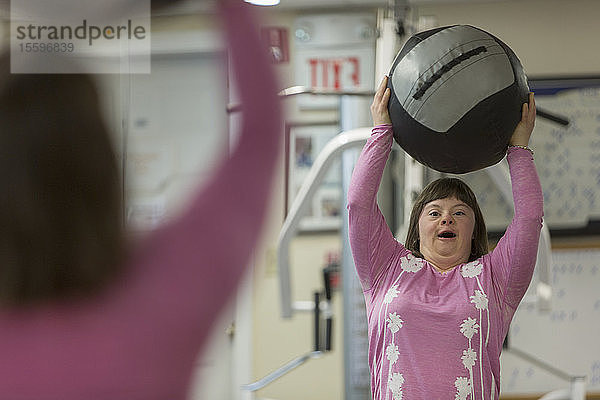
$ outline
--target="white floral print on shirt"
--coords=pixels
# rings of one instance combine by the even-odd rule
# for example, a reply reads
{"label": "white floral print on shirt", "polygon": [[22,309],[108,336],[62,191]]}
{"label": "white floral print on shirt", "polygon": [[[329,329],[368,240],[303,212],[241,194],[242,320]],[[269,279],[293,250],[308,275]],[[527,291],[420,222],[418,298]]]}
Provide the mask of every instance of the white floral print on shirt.
{"label": "white floral print on shirt", "polygon": [[398,284],[395,284],[387,291],[383,301],[384,304],[390,304],[393,300],[395,298],[398,296],[399,292],[397,289],[398,288]]}
{"label": "white floral print on shirt", "polygon": [[470,296],[471,302],[475,304],[476,309],[481,310],[487,310],[488,308],[488,300],[487,296],[483,292],[479,290],[475,290],[475,294],[472,296]]}
{"label": "white floral print on shirt", "polygon": [[398,360],[399,354],[398,346],[393,343],[391,343],[387,346],[386,351],[386,358],[393,364]]}
{"label": "white floral print on shirt", "polygon": [[390,313],[386,321],[388,323],[388,327],[392,333],[393,334],[397,333],[402,326],[404,321],[394,312],[395,313]]}
{"label": "white floral print on shirt", "polygon": [[456,397],[455,395],[455,400],[466,400],[468,396],[471,392],[471,385],[468,377],[457,377],[454,384],[457,390]]}
{"label": "white floral print on shirt", "polygon": [[462,362],[466,369],[470,369],[474,366],[477,359],[477,355],[473,349],[470,348],[466,350],[463,350],[463,354],[461,358]]}
{"label": "white floral print on shirt", "polygon": [[483,266],[479,260],[475,260],[473,261],[463,265],[461,269],[461,273],[463,277],[473,278],[474,277],[478,276],[481,272],[483,268]]}
{"label": "white floral print on shirt", "polygon": [[[401,400],[403,395],[401,387],[404,382],[404,378],[402,374],[398,373],[391,375],[392,367],[398,361],[399,355],[398,348],[395,344],[395,336],[403,326],[404,322],[397,313],[388,313],[388,306],[397,298],[400,293],[398,289],[398,282],[404,273],[414,273],[420,271],[426,263],[423,259],[415,257],[410,253],[400,259],[401,270],[392,285],[387,291],[385,295],[379,311],[378,322],[378,326],[379,332],[384,331],[383,343],[387,342],[388,328],[391,336],[390,345],[388,345],[385,351],[388,362],[388,387],[392,394],[393,400]],[[374,362],[374,369],[380,371],[375,380],[377,382],[381,382],[383,378],[384,362],[382,359],[381,365],[377,365],[377,361]],[[384,316],[387,329],[383,329],[381,319]],[[386,394],[386,400],[389,395],[389,390]]]}
{"label": "white floral print on shirt", "polygon": [[470,317],[466,318],[460,326],[460,331],[468,340],[468,348],[464,350],[461,359],[465,367],[469,372],[469,385],[471,393],[471,398],[475,400],[474,385],[472,384],[473,380],[473,367],[477,358],[476,354],[472,348],[472,339],[474,335],[478,333],[479,329],[479,324],[477,324],[477,320]]}
{"label": "white floral print on shirt", "polygon": [[[460,325],[460,331],[468,340],[468,348],[463,351],[461,358],[462,363],[469,373],[469,378],[463,377],[458,377],[454,384],[457,388],[456,399],[465,400],[470,395],[472,400],[475,399],[474,367],[479,363],[479,368],[481,390],[483,391],[483,351],[484,347],[483,340],[483,314],[485,311],[487,315],[487,336],[484,344],[487,346],[489,335],[489,322],[488,298],[482,287],[480,280],[480,275],[483,269],[483,265],[479,259],[465,264],[461,268],[461,275],[465,278],[474,278],[480,290],[474,290],[474,294],[469,297],[470,303],[473,304],[479,315],[479,320],[468,316]],[[479,358],[472,346],[472,340],[477,333],[479,337],[478,344]]]}
{"label": "white floral print on shirt", "polygon": [[415,257],[410,254],[406,256],[401,258],[401,267],[404,271],[411,272],[418,272],[424,265],[424,260],[420,258]]}
{"label": "white floral print on shirt", "polygon": [[392,396],[394,400],[401,400],[403,396],[402,386],[404,383],[404,378],[402,374],[400,373],[394,373],[390,378],[388,383],[388,387],[392,392]]}
{"label": "white floral print on shirt", "polygon": [[469,317],[465,320],[464,320],[460,327],[460,331],[464,336],[470,340],[471,340],[473,336],[477,331],[479,327],[476,320],[470,317]]}

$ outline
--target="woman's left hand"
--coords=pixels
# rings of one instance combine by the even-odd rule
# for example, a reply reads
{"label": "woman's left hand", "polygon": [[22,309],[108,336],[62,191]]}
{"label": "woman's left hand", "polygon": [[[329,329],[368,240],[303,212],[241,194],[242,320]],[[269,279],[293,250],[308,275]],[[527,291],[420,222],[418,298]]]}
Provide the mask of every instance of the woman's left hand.
{"label": "woman's left hand", "polygon": [[519,146],[528,146],[529,140],[535,125],[536,110],[534,94],[530,92],[529,97],[529,103],[524,103],[522,107],[522,116],[520,121],[516,127],[510,140],[508,145]]}

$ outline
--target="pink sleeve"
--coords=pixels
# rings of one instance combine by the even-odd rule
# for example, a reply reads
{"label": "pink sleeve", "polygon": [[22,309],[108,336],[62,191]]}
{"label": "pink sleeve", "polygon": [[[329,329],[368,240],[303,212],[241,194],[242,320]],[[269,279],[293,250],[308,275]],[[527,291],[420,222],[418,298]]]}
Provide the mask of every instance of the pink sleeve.
{"label": "pink sleeve", "polygon": [[363,288],[367,292],[372,286],[374,281],[382,271],[385,263],[391,256],[397,243],[385,221],[377,203],[377,194],[385,165],[391,150],[393,136],[391,125],[379,125],[373,128],[372,134],[363,149],[355,166],[351,180],[348,195],[349,225],[349,239],[357,272]]}
{"label": "pink sleeve", "polygon": [[495,248],[490,254],[490,262],[492,266],[492,274],[496,291],[499,295],[502,303],[504,324],[506,329],[516,309],[524,295],[530,283],[536,261],[539,238],[542,225],[543,211],[543,197],[540,183],[531,154],[526,150],[518,148],[509,148],[507,158],[510,169],[515,211],[513,219],[511,223]]}
{"label": "pink sleeve", "polygon": [[241,98],[243,117],[240,137],[236,148],[228,158],[223,160],[209,181],[195,197],[187,210],[180,217],[152,234],[132,256],[133,283],[126,287],[132,302],[153,300],[161,306],[155,309],[152,317],[159,329],[174,330],[166,321],[187,324],[185,328],[178,326],[177,331],[200,340],[235,290],[249,264],[251,253],[260,236],[270,200],[273,180],[281,145],[281,116],[274,71],[259,40],[258,30],[250,6],[239,0],[226,0],[218,2],[221,17],[225,24],[230,53]]}

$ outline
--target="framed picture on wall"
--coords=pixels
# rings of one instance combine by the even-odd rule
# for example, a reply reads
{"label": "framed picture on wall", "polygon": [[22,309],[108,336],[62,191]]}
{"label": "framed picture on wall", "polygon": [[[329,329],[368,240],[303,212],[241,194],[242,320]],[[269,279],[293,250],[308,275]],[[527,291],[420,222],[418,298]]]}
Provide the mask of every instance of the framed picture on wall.
{"label": "framed picture on wall", "polygon": [[[327,121],[325,122],[297,123],[286,124],[286,151],[285,155],[286,169],[285,196],[285,214],[287,215],[301,187],[306,181],[308,175],[317,157],[327,142],[339,133],[339,126],[337,121]],[[300,231],[315,231],[338,230],[342,226],[340,217],[342,204],[340,160],[336,160],[330,167],[320,186],[312,197],[308,210],[300,223]]]}

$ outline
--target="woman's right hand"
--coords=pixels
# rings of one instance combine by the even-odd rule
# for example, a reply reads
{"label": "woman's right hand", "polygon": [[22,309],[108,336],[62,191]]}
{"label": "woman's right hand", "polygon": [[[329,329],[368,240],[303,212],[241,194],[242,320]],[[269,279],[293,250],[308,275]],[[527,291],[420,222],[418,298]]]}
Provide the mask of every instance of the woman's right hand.
{"label": "woman's right hand", "polygon": [[383,124],[392,124],[391,119],[389,115],[388,108],[388,104],[391,93],[390,88],[387,88],[388,77],[385,76],[378,88],[374,96],[374,98],[370,108],[373,121],[373,123],[375,126]]}

